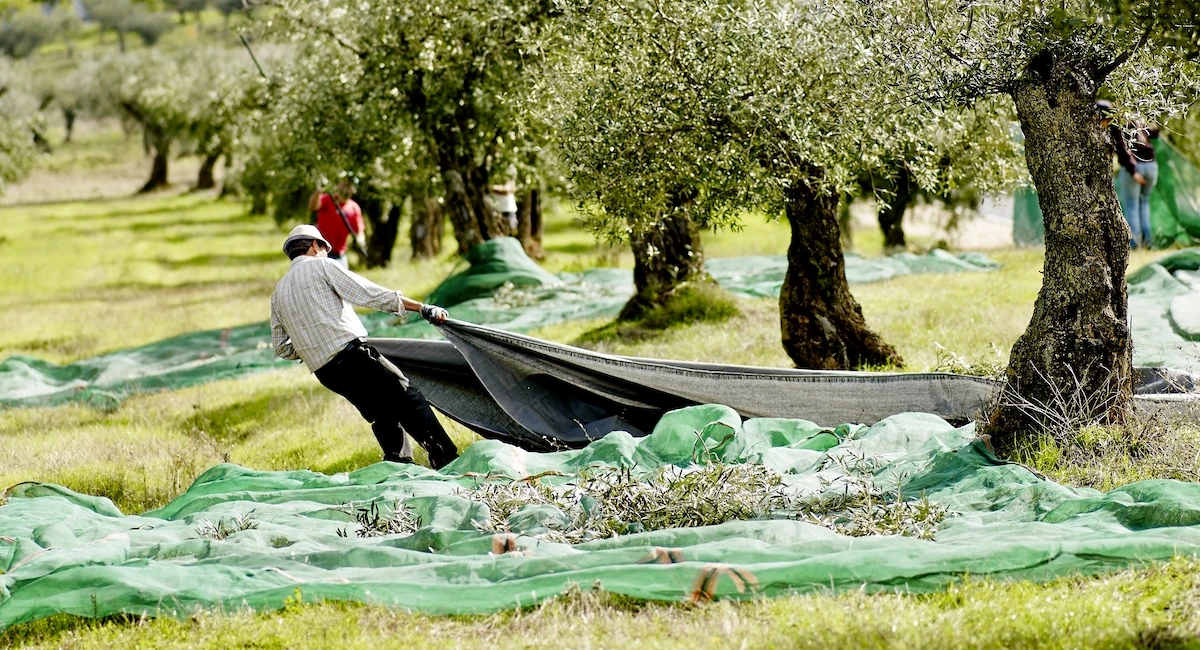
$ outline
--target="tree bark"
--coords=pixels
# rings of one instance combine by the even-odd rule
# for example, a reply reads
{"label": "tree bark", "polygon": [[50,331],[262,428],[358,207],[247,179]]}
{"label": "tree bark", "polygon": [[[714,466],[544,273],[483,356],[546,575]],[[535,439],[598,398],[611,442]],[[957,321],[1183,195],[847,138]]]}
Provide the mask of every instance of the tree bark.
{"label": "tree bark", "polygon": [[541,216],[540,193],[537,188],[532,188],[522,193],[518,201],[518,224],[516,236],[520,239],[527,256],[540,261],[546,257],[541,243],[543,231]]}
{"label": "tree bark", "polygon": [[395,203],[390,206],[386,212],[380,210],[375,221],[370,222],[372,226],[367,242],[367,266],[371,268],[389,266],[402,219],[402,203]]}
{"label": "tree bark", "polygon": [[221,148],[215,151],[206,155],[203,160],[199,170],[195,189],[200,190],[211,189],[216,187],[214,173],[215,166],[222,154]]}
{"label": "tree bark", "polygon": [[635,293],[624,306],[619,316],[620,320],[636,320],[644,316],[646,312],[667,302],[676,290],[686,283],[699,279],[704,275],[703,257],[701,247],[699,229],[684,211],[677,211],[641,229],[635,230],[630,239],[635,262],[634,271]]}
{"label": "tree bark", "polygon": [[916,193],[916,186],[910,172],[905,165],[901,165],[893,182],[893,191],[887,205],[881,208],[878,213],[878,220],[884,239],[884,250],[901,250],[907,247],[903,225],[903,218],[908,207]]}
{"label": "tree bark", "polygon": [[1042,285],[1029,326],[1012,349],[1002,398],[986,429],[997,449],[1008,450],[1041,430],[1046,421],[1037,411],[1048,409],[1075,422],[1123,423],[1132,400],[1132,344],[1128,323],[1126,273],[1129,254],[1129,232],[1117,201],[1111,170],[1112,147],[1095,114],[1095,92],[1100,84],[1089,74],[1082,74],[1047,52],[1034,60],[1026,79],[1011,90],[1025,138],[1026,158],[1045,221],[1045,254]]}
{"label": "tree bark", "polygon": [[436,257],[441,251],[441,242],[443,235],[445,218],[441,208],[436,199],[423,192],[414,192],[411,199],[413,217],[409,233],[410,242],[413,260],[431,259]]}
{"label": "tree bark", "polygon": [[458,255],[464,255],[474,246],[485,241],[486,237],[480,232],[479,223],[473,203],[467,195],[466,186],[461,174],[453,170],[442,173],[445,187],[444,208],[453,228],[458,245]]}
{"label": "tree bark", "polygon": [[169,185],[168,172],[168,162],[171,140],[159,134],[149,134],[153,150],[153,159],[151,173],[149,179],[139,191],[140,194],[164,188]]}
{"label": "tree bark", "polygon": [[251,204],[250,213],[256,215],[265,215],[269,209],[266,192],[257,192],[251,195]]}
{"label": "tree bark", "polygon": [[65,134],[64,143],[68,143],[72,141],[73,130],[77,116],[77,111],[73,108],[64,107],[62,110],[64,121]]}
{"label": "tree bark", "polygon": [[[782,342],[785,350],[797,367],[819,369],[851,369],[869,365],[901,364],[902,360],[896,350],[867,328],[860,306],[850,292],[845,273],[845,265],[839,238],[837,194],[815,192],[802,180],[794,183],[786,195],[785,212],[791,228],[791,237],[787,253],[788,265],[780,296]],[[822,172],[813,171],[813,178]]]}

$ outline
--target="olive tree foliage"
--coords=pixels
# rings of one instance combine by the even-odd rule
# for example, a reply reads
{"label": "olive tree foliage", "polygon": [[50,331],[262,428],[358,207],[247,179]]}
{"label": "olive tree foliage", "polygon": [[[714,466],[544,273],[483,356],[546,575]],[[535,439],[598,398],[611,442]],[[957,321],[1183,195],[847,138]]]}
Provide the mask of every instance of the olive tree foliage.
{"label": "olive tree foliage", "polygon": [[880,70],[916,99],[933,106],[961,106],[1002,97],[1012,100],[1025,138],[1025,159],[1045,217],[1046,247],[1043,282],[1029,327],[1012,349],[1004,394],[987,430],[999,447],[1010,448],[1039,427],[1047,413],[1075,404],[1069,417],[1104,423],[1122,423],[1131,405],[1133,375],[1125,277],[1129,237],[1112,182],[1112,143],[1094,108],[1100,94],[1116,101],[1120,125],[1134,119],[1160,119],[1183,112],[1195,96],[1200,77],[1196,61],[1195,4],[1169,0],[1162,2],[1068,0],[1046,4],[1024,0],[865,0],[838,4],[841,10],[881,44],[891,65]]}
{"label": "olive tree foliage", "polygon": [[330,191],[340,178],[358,177],[356,201],[361,205],[368,227],[368,264],[381,267],[389,262],[405,199],[434,175],[404,116],[398,113],[389,90],[361,84],[363,62],[346,51],[336,47],[313,56],[301,54],[291,62],[279,61],[269,67],[272,71],[266,101],[269,107],[259,113],[241,179],[242,186],[265,207],[262,200],[269,198],[277,221],[308,220],[307,199],[314,190]]}
{"label": "olive tree foliage", "polygon": [[80,67],[79,78],[86,86],[89,103],[95,113],[119,116],[139,125],[153,154],[150,176],[140,191],[149,192],[169,185],[168,165],[173,150],[194,146],[202,154],[222,153],[229,143],[231,124],[240,117],[239,106],[253,78],[248,68],[235,63],[239,58],[223,49],[197,47],[168,53],[157,48],[148,48],[127,53],[114,53]]}
{"label": "olive tree foliage", "polygon": [[90,19],[99,24],[101,30],[110,30],[116,32],[120,52],[126,52],[126,34],[133,33],[140,37],[146,45],[154,45],[173,25],[173,21],[167,14],[148,10],[144,4],[136,3],[131,0],[85,0],[84,5]]}
{"label": "olive tree foliage", "polygon": [[18,11],[14,9],[0,12],[0,54],[8,57],[20,59],[26,57],[43,44],[56,38],[62,29],[62,23],[54,17],[46,15],[38,11]]}
{"label": "olive tree foliage", "polygon": [[191,52],[192,63],[188,75],[189,113],[185,139],[192,152],[201,158],[201,164],[194,187],[198,190],[209,189],[216,187],[214,169],[220,157],[231,158],[253,126],[253,117],[266,101],[267,83],[251,65],[244,53],[238,50],[210,47]]}
{"label": "olive tree foliage", "polygon": [[[755,207],[787,219],[792,229],[788,269],[780,299],[783,345],[798,367],[840,368],[897,363],[900,355],[870,330],[847,286],[837,224],[838,197],[860,173],[887,169],[890,161],[905,159],[919,184],[934,189],[950,186],[966,175],[980,185],[1001,186],[1012,181],[1011,149],[1005,112],[998,106],[981,106],[971,111],[930,111],[912,105],[877,69],[879,52],[870,36],[850,29],[821,2],[698,0],[574,2],[569,10],[570,51],[555,59],[555,73],[546,76],[546,92],[560,99],[546,114],[562,135],[558,147],[594,230],[612,239],[634,239],[676,213],[705,228],[737,227],[744,210]],[[961,150],[950,172],[942,165],[945,150]],[[977,144],[965,146],[961,138],[972,130]]]}
{"label": "olive tree foliage", "polygon": [[330,152],[323,156],[342,156],[337,149],[350,151],[344,168],[358,170],[395,155],[389,152],[411,151],[412,186],[427,187],[441,197],[441,206],[453,225],[461,253],[483,240],[512,233],[485,201],[489,183],[502,182],[510,167],[522,168],[530,165],[529,151],[537,149],[521,117],[524,108],[511,101],[516,89],[528,83],[526,70],[533,62],[523,44],[553,18],[554,10],[549,0],[456,0],[413,2],[394,0],[362,0],[335,2],[311,0],[275,0],[272,21],[276,31],[299,46],[298,58],[328,87],[326,80],[336,80],[343,97],[330,99],[339,109],[323,118],[339,125],[320,125],[328,137],[304,146]]}
{"label": "olive tree foliage", "polygon": [[36,99],[22,89],[21,75],[8,59],[0,57],[0,195],[4,192],[6,186],[23,179],[35,163],[38,153],[33,134],[40,124]]}

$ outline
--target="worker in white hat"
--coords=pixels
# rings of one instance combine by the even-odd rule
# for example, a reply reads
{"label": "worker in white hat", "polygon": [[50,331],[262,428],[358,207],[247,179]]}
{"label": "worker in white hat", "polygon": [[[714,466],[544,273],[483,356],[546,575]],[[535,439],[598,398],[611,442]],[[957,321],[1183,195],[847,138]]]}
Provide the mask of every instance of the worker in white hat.
{"label": "worker in white hat", "polygon": [[445,322],[449,315],[444,308],[417,302],[367,280],[328,258],[330,244],[313,225],[301,225],[291,230],[282,248],[292,261],[289,272],[280,280],[271,298],[271,325],[274,350],[280,358],[302,361],[324,386],[348,399],[370,424],[388,462],[412,462],[412,448],[405,432],[427,450],[431,466],[437,469],[457,458],[457,449],[433,413],[425,398],[395,365],[363,340],[367,333],[352,306],[370,308],[400,316],[412,310],[435,325]]}

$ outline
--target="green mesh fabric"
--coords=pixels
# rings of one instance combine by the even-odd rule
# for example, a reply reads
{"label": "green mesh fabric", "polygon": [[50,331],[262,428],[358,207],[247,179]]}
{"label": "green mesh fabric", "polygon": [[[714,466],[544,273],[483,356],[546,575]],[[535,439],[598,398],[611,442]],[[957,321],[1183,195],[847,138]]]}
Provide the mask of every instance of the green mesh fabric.
{"label": "green mesh fabric", "polygon": [[[638,439],[617,431],[581,450],[533,454],[495,441],[479,441],[440,473],[418,466],[380,463],[346,474],[324,475],[308,471],[264,472],[226,464],[213,467],[166,507],[139,515],[123,515],[107,500],[43,483],[12,487],[0,512],[0,629],[49,616],[185,615],[199,608],[272,610],[290,599],[353,601],[439,614],[485,613],[537,603],[576,586],[660,601],[760,598],[807,592],[886,591],[913,593],[932,592],[965,575],[1043,581],[1066,575],[1101,573],[1200,552],[1200,485],[1161,480],[1137,482],[1107,493],[1061,486],[994,457],[970,427],[956,428],[933,416],[905,413],[872,425],[823,429],[803,420],[753,419],[744,422],[726,406],[704,405],[667,413],[649,436]],[[830,504],[862,491],[876,490],[889,502],[906,501],[946,510],[933,541],[895,535],[847,536],[837,533],[838,516],[822,524],[797,520],[796,501],[761,518],[694,527],[645,530],[639,518],[605,510],[605,502],[584,503],[585,518],[610,516],[623,520],[631,532],[570,544],[550,539],[568,517],[553,504],[519,505],[502,518],[466,489],[515,480],[546,486],[569,486],[597,467],[625,468],[637,482],[661,472],[697,472],[696,458],[733,467],[766,466],[780,478],[783,495]],[[411,528],[401,533],[362,537],[354,511],[372,505],[386,518],[401,509],[414,519]]]}
{"label": "green mesh fabric", "polygon": [[520,241],[514,238],[504,237],[484,242],[470,249],[462,261],[469,265],[466,269],[453,274],[432,291],[427,298],[428,302],[446,307],[451,307],[473,299],[491,296],[504,285],[523,287],[555,284],[560,281],[557,277],[543,269],[527,256]]}
{"label": "green mesh fabric", "polygon": [[[290,362],[274,359],[268,323],[255,324],[188,334],[63,365],[54,364],[24,356],[14,356],[0,363],[0,406],[35,406],[80,402],[113,409],[130,394],[173,389],[287,366]],[[449,306],[455,319],[522,332],[570,320],[615,317],[634,291],[631,270],[599,267],[579,273],[548,274],[527,257],[517,239],[503,238],[481,244],[467,255],[470,267],[451,276],[433,291],[426,301]],[[926,257],[904,254],[882,259],[867,259],[847,254],[846,267],[850,283],[874,282],[905,274],[993,270],[997,265],[976,252],[956,256],[936,250]],[[778,296],[786,263],[784,256],[713,259],[709,263],[712,274],[726,289],[743,296]],[[439,338],[436,330],[413,314],[404,323],[387,314],[373,313],[360,316],[370,336],[393,338]]]}
{"label": "green mesh fabric", "polygon": [[[1153,242],[1156,247],[1179,245],[1185,246],[1200,242],[1200,171],[1166,140],[1161,138],[1154,144],[1160,174],[1150,200],[1150,217]],[[1027,186],[1014,192],[1013,233],[1015,243],[1020,246],[1041,245],[1044,241],[1044,227],[1042,215],[1035,190]]]}
{"label": "green mesh fabric", "polygon": [[1165,256],[1131,274],[1128,279],[1129,308],[1134,342],[1134,365],[1140,367],[1165,367],[1195,373],[1200,371],[1200,249],[1186,249]]}

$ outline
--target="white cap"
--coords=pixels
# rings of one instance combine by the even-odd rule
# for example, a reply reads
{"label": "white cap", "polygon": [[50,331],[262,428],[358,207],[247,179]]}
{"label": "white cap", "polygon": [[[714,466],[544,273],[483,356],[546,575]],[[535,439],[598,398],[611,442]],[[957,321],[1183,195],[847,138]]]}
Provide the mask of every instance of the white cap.
{"label": "white cap", "polygon": [[283,245],[283,251],[286,253],[290,243],[299,239],[310,239],[322,242],[326,248],[331,250],[332,248],[328,241],[324,238],[315,226],[307,224],[297,226],[290,232]]}

